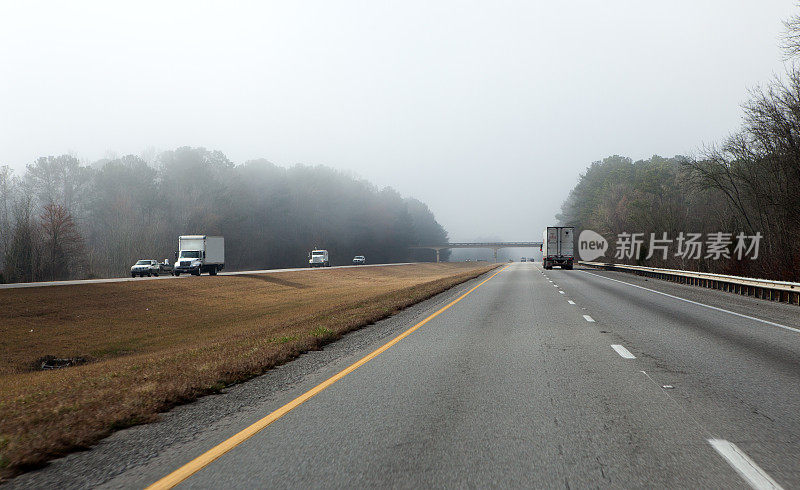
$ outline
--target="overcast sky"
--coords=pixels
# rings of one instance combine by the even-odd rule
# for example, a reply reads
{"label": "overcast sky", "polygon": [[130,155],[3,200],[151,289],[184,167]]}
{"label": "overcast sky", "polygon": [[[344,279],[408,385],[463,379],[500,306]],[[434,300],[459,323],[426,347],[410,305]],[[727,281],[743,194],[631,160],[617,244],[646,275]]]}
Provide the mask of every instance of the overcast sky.
{"label": "overcast sky", "polygon": [[38,156],[72,153],[85,160],[189,145],[221,150],[235,163],[262,157],[280,165],[326,164],[426,201],[455,241],[487,237],[515,240],[538,240],[578,177],[591,162],[616,153],[639,158],[696,153],[702,144],[716,142],[738,128],[747,90],[784,71],[779,43],[783,20],[797,11],[792,0],[658,1],[466,1],[142,2],[25,2],[0,0],[0,163],[21,171]]}

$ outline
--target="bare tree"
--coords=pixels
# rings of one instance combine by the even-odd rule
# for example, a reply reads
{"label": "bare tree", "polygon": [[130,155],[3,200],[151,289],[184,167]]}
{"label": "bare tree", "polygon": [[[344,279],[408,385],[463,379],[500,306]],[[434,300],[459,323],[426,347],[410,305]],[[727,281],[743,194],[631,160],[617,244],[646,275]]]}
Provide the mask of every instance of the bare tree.
{"label": "bare tree", "polygon": [[28,165],[25,177],[26,184],[38,199],[41,208],[48,204],[58,204],[68,209],[74,214],[83,212],[84,196],[91,180],[90,169],[81,165],[78,159],[70,155],[63,155],[55,157],[51,156],[38,158],[34,164]]}
{"label": "bare tree", "polygon": [[9,245],[5,253],[5,279],[11,282],[30,282],[38,279],[41,263],[41,248],[38,228],[33,219],[33,197],[28,194],[22,194],[14,202],[12,210],[13,218],[13,225]]}
{"label": "bare tree", "polygon": [[12,229],[11,216],[13,203],[15,196],[15,185],[13,173],[9,166],[2,166],[0,169],[0,259],[4,256],[12,236]]}
{"label": "bare tree", "polygon": [[785,29],[781,37],[781,41],[780,46],[784,51],[787,59],[800,55],[800,14],[791,17],[783,22]]}
{"label": "bare tree", "polygon": [[72,216],[66,208],[58,204],[47,204],[41,217],[41,227],[43,232],[46,266],[46,272],[51,280],[60,279],[69,277],[72,267],[78,264],[78,260],[82,249],[83,242]]}
{"label": "bare tree", "polygon": [[752,91],[750,100],[743,106],[745,116],[742,129],[727,139],[722,145],[706,151],[702,160],[691,164],[698,185],[719,190],[724,194],[751,233],[760,232],[764,237],[763,273],[792,280],[800,277],[800,247],[797,242],[800,238],[800,174],[800,70],[793,68],[787,72],[786,81],[775,79],[765,87]]}

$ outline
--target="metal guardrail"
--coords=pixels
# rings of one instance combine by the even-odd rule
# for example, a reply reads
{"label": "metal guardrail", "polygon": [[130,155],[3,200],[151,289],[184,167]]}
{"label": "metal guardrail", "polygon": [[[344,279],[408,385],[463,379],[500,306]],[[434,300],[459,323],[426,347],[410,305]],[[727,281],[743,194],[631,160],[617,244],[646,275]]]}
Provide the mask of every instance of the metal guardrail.
{"label": "metal guardrail", "polygon": [[714,289],[774,301],[786,302],[791,304],[800,305],[800,283],[787,282],[699,272],[608,263],[579,261],[579,264],[600,269],[628,272],[643,276]]}

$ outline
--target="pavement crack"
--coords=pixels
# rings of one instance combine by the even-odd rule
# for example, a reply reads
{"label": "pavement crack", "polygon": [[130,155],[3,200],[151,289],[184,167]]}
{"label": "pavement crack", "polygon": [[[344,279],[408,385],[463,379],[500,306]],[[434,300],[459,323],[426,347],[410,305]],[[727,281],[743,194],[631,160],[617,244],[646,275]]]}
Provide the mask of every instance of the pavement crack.
{"label": "pavement crack", "polygon": [[596,457],[596,460],[599,466],[601,473],[603,479],[607,479],[607,475],[605,473],[605,466],[607,466],[603,464],[599,457]]}
{"label": "pavement crack", "polygon": [[751,412],[752,414],[760,416],[765,418],[770,421],[770,422],[775,423],[775,420],[767,415],[758,411],[757,409],[752,409]]}

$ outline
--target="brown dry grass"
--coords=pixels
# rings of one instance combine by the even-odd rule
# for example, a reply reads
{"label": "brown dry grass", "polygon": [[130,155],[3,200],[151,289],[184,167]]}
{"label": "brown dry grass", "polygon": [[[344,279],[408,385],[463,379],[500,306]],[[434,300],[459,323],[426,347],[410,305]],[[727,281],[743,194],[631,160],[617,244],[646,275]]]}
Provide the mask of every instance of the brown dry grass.
{"label": "brown dry grass", "polygon": [[[417,264],[405,266],[359,268],[237,276],[202,277],[185,279],[5,290],[0,292],[0,428],[0,480],[77,449],[86,448],[117,429],[153,420],[159,412],[257,375],[361,327],[488,271],[493,266],[470,264]],[[36,360],[46,355],[90,358],[89,364],[51,371],[33,371]]]}

